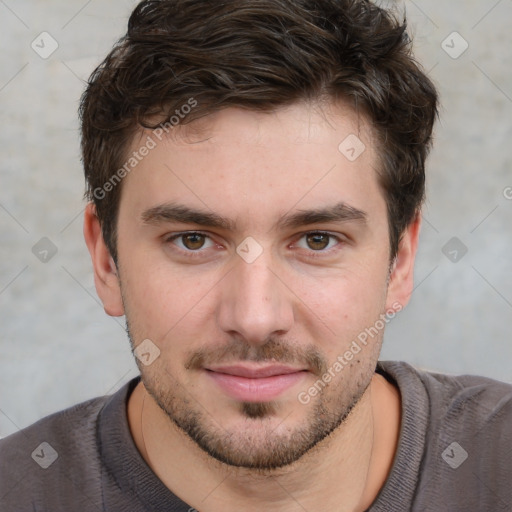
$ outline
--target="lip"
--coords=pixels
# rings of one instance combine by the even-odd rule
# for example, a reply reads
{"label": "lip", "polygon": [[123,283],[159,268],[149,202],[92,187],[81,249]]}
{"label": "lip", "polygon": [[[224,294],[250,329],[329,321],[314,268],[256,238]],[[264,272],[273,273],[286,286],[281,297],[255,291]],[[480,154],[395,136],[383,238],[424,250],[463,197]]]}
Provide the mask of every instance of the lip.
{"label": "lip", "polygon": [[227,365],[223,366],[211,366],[206,368],[207,370],[219,373],[230,375],[255,379],[295,373],[303,370],[303,368],[296,368],[284,365],[253,366],[251,365]]}
{"label": "lip", "polygon": [[281,365],[273,365],[261,367],[246,365],[230,365],[205,368],[206,375],[210,378],[229,396],[234,399],[249,402],[263,402],[275,399],[280,395],[303,379],[308,372],[302,368],[297,368]]}

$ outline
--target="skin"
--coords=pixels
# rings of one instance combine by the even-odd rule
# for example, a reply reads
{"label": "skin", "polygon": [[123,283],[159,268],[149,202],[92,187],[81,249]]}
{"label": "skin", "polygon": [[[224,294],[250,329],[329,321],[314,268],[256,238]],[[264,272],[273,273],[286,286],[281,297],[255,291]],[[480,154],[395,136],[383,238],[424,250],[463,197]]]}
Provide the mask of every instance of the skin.
{"label": "skin", "polygon": [[[108,315],[126,315],[133,347],[149,338],[161,353],[148,367],[138,362],[142,380],[129,399],[127,414],[134,441],[143,458],[165,485],[186,502],[202,512],[331,510],[362,511],[372,504],[390,472],[399,437],[401,410],[400,393],[394,385],[374,372],[382,341],[383,329],[306,404],[299,402],[298,394],[309,389],[365,329],[374,325],[379,316],[397,305],[404,308],[412,291],[414,262],[420,226],[419,215],[403,234],[396,260],[391,264],[385,199],[377,181],[378,160],[374,140],[365,120],[344,104],[297,104],[265,114],[231,107],[175,130],[153,149],[123,181],[118,223],[118,265],[114,263],[105,245],[93,205],[87,205],[83,232],[94,264],[96,288]],[[303,370],[299,380],[275,398],[257,403],[233,398],[218,386],[204,366],[240,363],[259,367],[280,361]],[[143,212],[167,203],[177,203],[236,221],[236,227],[211,227],[182,222],[143,222]],[[276,221],[282,216],[342,202],[365,213],[364,220],[322,221],[309,225],[275,228]],[[367,149],[352,163],[337,148],[349,134],[357,134]],[[235,250],[248,237],[253,237],[263,252],[248,264]],[[168,240],[170,235],[199,231],[207,237]],[[133,140],[132,150],[138,149],[150,131]],[[330,237],[306,236],[319,231],[334,235]]]}

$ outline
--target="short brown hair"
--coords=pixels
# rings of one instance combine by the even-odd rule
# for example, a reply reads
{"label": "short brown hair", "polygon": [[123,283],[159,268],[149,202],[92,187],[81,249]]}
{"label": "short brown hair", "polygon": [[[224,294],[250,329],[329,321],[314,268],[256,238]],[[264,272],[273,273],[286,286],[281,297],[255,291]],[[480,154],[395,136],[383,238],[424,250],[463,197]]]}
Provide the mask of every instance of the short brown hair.
{"label": "short brown hair", "polygon": [[86,198],[94,201],[105,241],[113,258],[117,263],[116,226],[122,185],[104,187],[122,166],[134,134],[158,114],[168,118],[192,97],[197,104],[182,122],[187,122],[230,106],[267,111],[296,102],[323,98],[344,100],[367,115],[379,142],[379,181],[386,198],[392,259],[396,254],[401,234],[420,210],[425,191],[425,161],[431,146],[432,130],[437,114],[438,97],[435,87],[412,57],[405,16],[402,21],[390,12],[366,0],[145,0],[138,5],[130,16],[127,32],[91,76],[80,104],[83,166],[87,185]]}

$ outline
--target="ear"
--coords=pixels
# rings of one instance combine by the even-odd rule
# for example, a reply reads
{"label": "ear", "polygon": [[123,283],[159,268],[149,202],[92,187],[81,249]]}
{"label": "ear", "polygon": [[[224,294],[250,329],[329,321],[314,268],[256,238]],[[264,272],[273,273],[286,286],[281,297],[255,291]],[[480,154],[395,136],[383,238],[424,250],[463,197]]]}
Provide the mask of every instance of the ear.
{"label": "ear", "polygon": [[392,266],[388,287],[386,304],[386,308],[392,309],[396,309],[397,303],[401,305],[400,309],[404,308],[409,301],[414,285],[414,265],[418,244],[419,236],[421,225],[421,214],[419,211],[413,220],[403,233],[400,241],[397,254]]}
{"label": "ear", "polygon": [[95,286],[98,294],[104,306],[105,312],[111,316],[122,316],[124,312],[119,279],[116,266],[104,241],[99,220],[96,214],[96,210],[93,203],[89,203],[86,207],[84,215],[84,237],[93,263]]}

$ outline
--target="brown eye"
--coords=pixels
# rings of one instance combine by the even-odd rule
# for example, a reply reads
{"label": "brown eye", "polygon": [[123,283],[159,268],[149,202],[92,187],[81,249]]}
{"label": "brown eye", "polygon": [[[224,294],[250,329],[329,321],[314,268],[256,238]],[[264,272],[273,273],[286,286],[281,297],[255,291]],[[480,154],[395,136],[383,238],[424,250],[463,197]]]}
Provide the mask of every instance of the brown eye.
{"label": "brown eye", "polygon": [[307,245],[310,249],[317,250],[322,250],[326,248],[329,244],[330,239],[330,235],[322,233],[311,233],[306,236]]}
{"label": "brown eye", "polygon": [[205,243],[205,236],[199,233],[190,233],[181,236],[182,242],[185,247],[190,250],[195,250],[199,249],[203,247]]}

